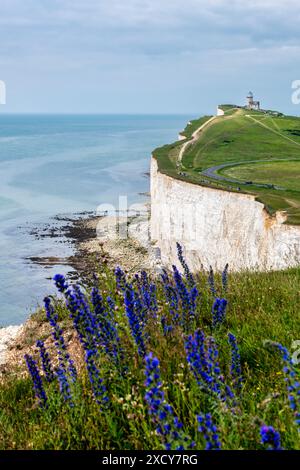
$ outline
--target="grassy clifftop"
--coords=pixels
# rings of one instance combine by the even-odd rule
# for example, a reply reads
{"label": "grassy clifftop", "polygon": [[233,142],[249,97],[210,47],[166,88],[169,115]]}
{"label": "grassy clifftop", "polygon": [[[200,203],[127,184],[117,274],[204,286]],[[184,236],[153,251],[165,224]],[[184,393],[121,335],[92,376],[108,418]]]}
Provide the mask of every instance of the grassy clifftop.
{"label": "grassy clifftop", "polygon": [[[264,204],[270,213],[280,210],[286,211],[288,224],[300,224],[300,118],[285,115],[272,111],[259,112],[229,105],[221,105],[225,116],[217,116],[199,131],[196,138],[192,139],[192,133],[210,119],[209,115],[195,121],[187,127],[184,134],[190,142],[181,156],[180,151],[186,141],[179,141],[155,150],[152,155],[157,159],[160,171],[174,177],[198,184],[211,186],[227,190],[253,194]],[[194,130],[189,133],[189,128]]]}

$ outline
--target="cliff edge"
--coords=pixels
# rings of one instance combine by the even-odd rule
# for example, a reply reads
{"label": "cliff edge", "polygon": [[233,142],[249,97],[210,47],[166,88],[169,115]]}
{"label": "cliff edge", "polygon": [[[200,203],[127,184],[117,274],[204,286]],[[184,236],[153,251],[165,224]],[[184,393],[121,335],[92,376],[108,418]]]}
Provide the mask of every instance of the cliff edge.
{"label": "cliff edge", "polygon": [[[250,192],[238,189],[237,185],[226,189],[223,184],[218,188],[213,178],[196,182],[183,171],[178,155],[182,155],[179,145],[174,144],[170,153],[170,161],[178,160],[169,173],[161,164],[159,152],[154,151],[151,161],[151,242],[160,249],[162,263],[169,267],[177,262],[176,241],[180,242],[184,248],[187,261],[192,270],[207,269],[211,266],[216,270],[222,270],[228,262],[232,271],[251,270],[268,271],[300,266],[300,225],[286,222],[290,213],[286,210],[268,210],[267,205],[259,200],[253,189],[254,182]],[[282,199],[286,196],[282,189],[257,183],[258,190],[275,200],[276,192]],[[206,119],[208,128],[227,116],[219,116],[212,123],[210,118]],[[298,198],[297,190],[288,190],[293,197]],[[294,215],[300,206],[294,203]],[[188,148],[186,141],[183,145]],[[192,141],[191,146],[196,146]]]}

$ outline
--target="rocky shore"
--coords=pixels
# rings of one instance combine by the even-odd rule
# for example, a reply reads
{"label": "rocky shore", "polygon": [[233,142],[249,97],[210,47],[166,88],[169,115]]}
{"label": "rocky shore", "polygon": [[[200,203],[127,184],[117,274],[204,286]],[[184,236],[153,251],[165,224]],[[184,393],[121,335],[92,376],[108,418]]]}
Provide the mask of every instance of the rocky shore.
{"label": "rocky shore", "polygon": [[[145,270],[152,273],[159,272],[161,267],[159,254],[150,242],[148,221],[139,217],[120,217],[110,216],[102,217],[90,214],[86,217],[66,220],[64,226],[54,231],[53,227],[42,233],[36,233],[35,237],[64,237],[67,243],[72,243],[74,250],[74,254],[65,258],[45,257],[31,258],[31,261],[45,267],[49,266],[64,265],[70,266],[69,278],[74,281],[90,275],[96,263],[108,265],[112,267],[120,266],[128,273],[134,273],[141,270]],[[12,364],[22,367],[24,354],[30,351],[34,346],[36,338],[41,332],[45,335],[49,334],[45,323],[41,322],[32,315],[23,325],[0,328],[0,373],[6,373]]]}

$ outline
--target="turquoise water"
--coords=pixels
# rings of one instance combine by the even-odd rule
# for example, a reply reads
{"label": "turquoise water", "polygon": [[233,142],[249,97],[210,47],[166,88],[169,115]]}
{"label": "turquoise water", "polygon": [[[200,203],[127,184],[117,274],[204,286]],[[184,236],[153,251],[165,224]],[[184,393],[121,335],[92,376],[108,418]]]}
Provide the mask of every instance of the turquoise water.
{"label": "turquoise water", "polygon": [[[99,204],[106,203],[117,204],[119,195],[127,195],[130,204],[144,200],[137,193],[149,191],[149,182],[143,173],[149,170],[149,159],[153,148],[177,139],[178,131],[182,129],[191,116],[169,116],[81,115],[0,115],[0,326],[22,323],[28,315],[41,301],[44,295],[52,292],[52,284],[49,278],[54,274],[53,269],[46,269],[28,262],[27,258],[33,256],[63,256],[71,253],[69,246],[50,239],[37,240],[30,233],[30,227],[50,223],[52,217],[62,214],[69,215],[75,213],[95,210]],[[64,273],[69,269],[63,266],[54,268]]]}

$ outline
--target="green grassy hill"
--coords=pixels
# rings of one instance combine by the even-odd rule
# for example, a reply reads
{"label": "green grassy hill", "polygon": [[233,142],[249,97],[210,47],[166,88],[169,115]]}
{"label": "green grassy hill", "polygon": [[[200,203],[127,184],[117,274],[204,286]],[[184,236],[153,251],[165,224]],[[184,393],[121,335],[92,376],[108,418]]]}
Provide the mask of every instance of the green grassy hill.
{"label": "green grassy hill", "polygon": [[235,107],[231,105],[223,105],[224,116],[218,116],[198,133],[196,139],[192,139],[192,132],[188,133],[189,127],[193,128],[193,132],[212,116],[207,116],[195,121],[187,127],[186,136],[190,141],[180,160],[180,150],[185,141],[180,141],[155,150],[154,155],[157,159],[160,171],[176,178],[183,179],[197,184],[206,185],[223,189],[253,194],[264,204],[270,213],[279,210],[286,211],[288,218],[286,223],[295,224],[300,224],[300,132],[300,118],[285,115],[272,111],[261,112]]}

